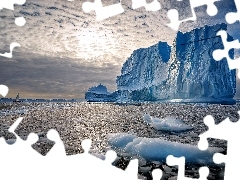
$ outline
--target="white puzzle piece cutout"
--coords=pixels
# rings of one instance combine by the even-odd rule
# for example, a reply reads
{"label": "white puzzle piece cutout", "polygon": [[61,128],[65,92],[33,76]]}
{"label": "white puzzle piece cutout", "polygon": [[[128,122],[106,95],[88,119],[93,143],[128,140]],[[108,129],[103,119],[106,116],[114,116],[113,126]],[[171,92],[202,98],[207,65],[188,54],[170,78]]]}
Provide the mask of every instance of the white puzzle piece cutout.
{"label": "white puzzle piece cutout", "polygon": [[25,0],[1,0],[0,6],[0,10],[4,8],[11,10],[14,10],[14,4],[22,5],[27,1]]}
{"label": "white puzzle piece cutout", "polygon": [[115,4],[104,7],[101,1],[102,0],[95,0],[95,2],[94,3],[90,2],[84,2],[82,7],[84,12],[88,13],[92,11],[95,11],[96,13],[96,19],[99,20],[103,20],[113,16],[118,15],[124,12],[124,10],[121,4],[121,0],[120,3]]}
{"label": "white puzzle piece cutout", "polygon": [[223,59],[224,58],[226,58],[228,63],[229,69],[238,69],[238,78],[240,78],[240,57],[236,59],[233,60],[233,59],[229,57],[229,51],[232,49],[239,49],[240,47],[240,45],[239,40],[235,40],[230,42],[227,41],[227,32],[222,30],[217,33],[218,36],[221,36],[223,42],[224,48],[225,49],[218,49],[214,51],[213,52],[213,58],[217,61],[219,61]]}
{"label": "white puzzle piece cutout", "polygon": [[13,57],[12,52],[13,54],[13,49],[16,47],[21,47],[19,43],[14,42],[10,44],[10,52],[9,53],[5,52],[4,54],[0,54],[0,56],[2,56],[8,58],[12,58]]}
{"label": "white puzzle piece cutout", "polygon": [[161,4],[157,1],[159,0],[154,0],[153,2],[149,3],[146,2],[146,0],[132,0],[132,7],[133,9],[137,9],[143,7],[145,7],[146,11],[157,11],[161,9]]}
{"label": "white puzzle piece cutout", "polygon": [[240,1],[238,0],[234,0],[237,10],[237,12],[230,12],[226,14],[226,21],[230,24],[232,24],[236,22],[236,21],[240,21]]}
{"label": "white puzzle piece cutout", "polygon": [[[27,1],[25,0],[1,0],[0,5],[0,10],[4,8],[6,9],[13,10],[14,10],[14,4],[22,5]],[[16,47],[20,47],[20,44],[15,42],[14,42],[10,44],[10,52],[8,53],[0,54],[0,56],[8,58],[12,58],[12,53],[14,48]],[[26,23],[26,21],[24,17],[19,17],[15,18],[15,24],[18,26],[24,26]]]}
{"label": "white puzzle piece cutout", "polygon": [[[200,139],[198,146],[201,150],[204,150],[208,148],[208,138],[214,138],[218,139],[227,140],[227,155],[225,155],[218,153],[214,154],[213,159],[213,160],[216,164],[225,163],[225,169],[224,180],[231,180],[235,179],[239,177],[239,167],[240,157],[239,153],[240,149],[238,144],[240,135],[240,121],[236,122],[231,122],[229,118],[226,119],[217,125],[215,124],[214,119],[213,117],[209,115],[204,118],[204,122],[208,127],[208,131],[204,132],[203,134],[199,135]],[[239,113],[240,116],[240,110],[238,113]]]}
{"label": "white puzzle piece cutout", "polygon": [[220,0],[190,0],[191,5],[191,9],[193,16],[189,18],[179,21],[179,14],[177,10],[176,9],[172,9],[168,11],[167,15],[168,17],[171,21],[171,23],[167,24],[172,29],[177,31],[179,29],[179,25],[183,22],[190,21],[195,21],[197,18],[195,13],[194,8],[199,7],[205,5],[207,5],[207,12],[209,16],[213,16],[217,14],[218,10],[216,6],[215,7],[214,2],[218,1],[222,1]]}
{"label": "white puzzle piece cutout", "polygon": [[8,93],[9,89],[6,85],[0,85],[0,94],[1,96],[6,97]]}
{"label": "white puzzle piece cutout", "polygon": [[[169,166],[173,166],[177,165],[178,167],[178,180],[194,180],[194,178],[186,177],[185,176],[185,157],[181,157],[177,158],[171,155],[169,155],[166,159],[167,163]],[[198,180],[207,180],[207,177],[209,173],[209,171],[208,167],[201,167],[199,170],[199,172],[200,176]]]}
{"label": "white puzzle piece cutout", "polygon": [[26,22],[25,18],[21,17],[19,17],[15,19],[15,24],[18,26],[23,26],[27,23]]}
{"label": "white puzzle piece cutout", "polygon": [[160,180],[161,179],[163,174],[161,169],[154,169],[152,172],[152,174],[153,180]]}
{"label": "white puzzle piece cutout", "polygon": [[116,159],[116,153],[112,151],[106,153],[106,160],[104,161],[88,153],[91,145],[91,140],[85,140],[81,143],[85,153],[70,156],[66,156],[64,145],[60,138],[56,130],[50,130],[47,136],[56,143],[46,156],[41,155],[30,146],[38,140],[38,136],[35,134],[30,134],[26,142],[20,139],[14,131],[24,118],[18,118],[16,122],[9,128],[9,132],[12,132],[17,138],[16,142],[12,145],[6,143],[3,138],[0,138],[0,157],[1,161],[0,166],[1,174],[0,172],[1,179],[16,180],[16,179],[33,180],[31,179],[39,180],[66,179],[77,180],[82,179],[93,180],[97,179],[116,180],[137,180],[138,160],[131,160],[129,165],[125,171],[115,167],[111,163]]}

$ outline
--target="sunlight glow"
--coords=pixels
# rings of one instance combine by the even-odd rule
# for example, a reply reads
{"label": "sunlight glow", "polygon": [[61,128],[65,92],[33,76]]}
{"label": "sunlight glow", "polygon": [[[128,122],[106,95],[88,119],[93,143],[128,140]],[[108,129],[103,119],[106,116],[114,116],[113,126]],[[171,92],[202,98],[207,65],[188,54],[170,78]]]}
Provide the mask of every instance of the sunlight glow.
{"label": "sunlight glow", "polygon": [[111,53],[113,49],[116,45],[116,43],[114,40],[113,35],[109,34],[109,32],[92,28],[93,29],[88,28],[81,31],[77,37],[79,41],[78,46],[78,52],[77,56],[81,58],[87,59],[91,59],[106,55],[109,53]]}

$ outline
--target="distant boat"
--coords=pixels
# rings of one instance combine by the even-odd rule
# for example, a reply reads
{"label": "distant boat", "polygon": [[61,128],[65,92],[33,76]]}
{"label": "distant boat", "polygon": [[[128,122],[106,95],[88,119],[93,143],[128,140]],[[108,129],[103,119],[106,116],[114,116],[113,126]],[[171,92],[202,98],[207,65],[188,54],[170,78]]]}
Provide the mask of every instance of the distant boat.
{"label": "distant boat", "polygon": [[22,102],[20,99],[19,93],[18,93],[15,99],[15,100],[12,101],[14,102]]}

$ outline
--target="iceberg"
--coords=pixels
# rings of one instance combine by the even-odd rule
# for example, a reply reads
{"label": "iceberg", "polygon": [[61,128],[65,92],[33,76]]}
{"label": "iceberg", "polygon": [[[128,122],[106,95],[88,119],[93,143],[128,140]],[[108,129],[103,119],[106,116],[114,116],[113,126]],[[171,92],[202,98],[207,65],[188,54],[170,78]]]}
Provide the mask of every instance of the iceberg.
{"label": "iceberg", "polygon": [[[212,56],[212,52],[216,49],[223,49],[224,47],[220,36],[216,36],[216,33],[220,30],[227,30],[227,24],[219,24],[212,26],[206,26],[184,33],[179,31],[171,47],[165,42],[161,42],[148,48],[142,48],[134,51],[128,59],[123,65],[120,76],[118,76],[116,80],[117,86],[117,95],[120,96],[123,94],[124,99],[134,101],[165,101],[175,102],[218,103],[235,103],[234,96],[236,92],[236,71],[229,69],[227,60],[215,61]],[[234,58],[234,49],[229,52],[230,57]],[[229,41],[233,40],[232,36],[228,36]]]}
{"label": "iceberg", "polygon": [[186,124],[180,119],[178,119],[174,117],[168,116],[162,119],[156,118],[154,118],[147,114],[145,114],[143,118],[145,122],[149,124],[154,128],[158,130],[167,131],[176,132],[180,132],[189,130],[193,129],[193,127]]}
{"label": "iceberg", "polygon": [[139,156],[144,159],[148,161],[156,161],[165,162],[168,155],[172,155],[178,157],[184,156],[186,158],[186,162],[197,164],[203,164],[214,165],[213,158],[213,154],[221,152],[224,150],[221,148],[213,147],[209,147],[206,151],[202,151],[198,149],[198,147],[193,145],[167,141],[159,138],[148,138],[138,137],[134,135],[123,133],[118,133],[114,134],[108,134],[108,142],[112,148],[118,149],[122,152],[129,154],[129,156]]}
{"label": "iceberg", "polygon": [[112,93],[108,92],[107,87],[101,84],[97,85],[99,86],[94,86],[88,89],[89,90],[85,93],[85,97],[86,101],[91,102],[112,102],[116,101],[115,96],[114,98],[114,93]]}

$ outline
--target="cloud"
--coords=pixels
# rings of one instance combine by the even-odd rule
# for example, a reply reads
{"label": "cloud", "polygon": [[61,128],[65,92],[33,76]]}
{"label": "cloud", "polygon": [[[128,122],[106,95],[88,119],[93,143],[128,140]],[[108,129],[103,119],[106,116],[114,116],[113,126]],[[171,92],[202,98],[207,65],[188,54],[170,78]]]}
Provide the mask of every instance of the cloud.
{"label": "cloud", "polygon": [[[94,59],[98,58],[99,62],[97,65],[104,63],[111,63],[121,65],[129,57],[133,50],[140,48],[148,47],[160,41],[166,41],[171,44],[175,36],[176,32],[170,29],[166,24],[170,22],[167,16],[167,11],[173,7],[178,7],[181,15],[180,19],[190,16],[191,12],[187,11],[187,7],[182,6],[186,4],[173,1],[160,0],[162,7],[161,11],[153,12],[146,11],[144,7],[134,10],[131,7],[131,1],[122,1],[125,12],[117,16],[115,16],[103,21],[96,21],[95,12],[88,14],[83,12],[82,7],[83,1],[74,1],[70,2],[66,0],[39,1],[35,0],[28,0],[24,6],[17,6],[15,11],[4,10],[0,11],[0,15],[3,21],[0,22],[1,32],[0,40],[1,40],[0,50],[8,50],[9,44],[14,41],[19,42],[23,47],[17,51],[24,53],[29,52],[49,56],[76,59],[85,59],[90,62]],[[188,31],[194,28],[207,24],[209,25],[224,22],[226,13],[231,9],[233,11],[236,9],[234,5],[234,0],[225,0],[215,3],[219,8],[219,13],[212,18],[207,15],[205,7],[196,8],[197,21],[183,23],[181,27],[181,31]],[[17,27],[14,23],[14,17],[22,16],[26,18],[27,24],[23,27]],[[105,6],[119,1],[116,0],[103,1]],[[236,34],[236,26],[232,26],[229,30],[232,34]],[[119,59],[115,60],[114,58],[103,58],[111,54]]]}
{"label": "cloud", "polygon": [[[125,60],[131,54],[133,50],[143,47],[147,47],[156,43],[160,40],[171,42],[174,37],[175,32],[165,25],[168,21],[165,10],[154,12],[148,12],[143,8],[135,10],[130,9],[131,5],[128,1],[124,2],[122,6],[126,9],[123,14],[110,18],[104,21],[97,21],[94,12],[90,14],[82,12],[82,1],[77,1],[69,2],[65,0],[57,1],[44,1],[28,0],[24,6],[17,6],[14,12],[6,10],[0,11],[3,18],[3,22],[1,22],[1,42],[0,49],[8,50],[8,46],[11,42],[15,41],[19,42],[23,47],[17,51],[24,53],[28,52],[55,57],[63,57],[75,59],[86,59],[89,61],[98,57],[100,63],[112,63],[122,65]],[[17,27],[14,23],[14,17],[22,16],[26,18],[27,24],[23,27]],[[121,62],[114,59],[99,58],[99,54],[103,57],[112,54],[117,58],[121,58]]]}
{"label": "cloud", "polygon": [[[218,10],[218,13],[214,16],[209,16],[206,11],[207,10],[207,6],[203,6],[195,8],[195,11],[197,19],[196,21],[189,21],[181,24],[180,30],[183,31],[189,31],[195,28],[204,26],[205,25],[213,25],[217,24],[226,23],[227,24],[225,17],[227,13],[231,12],[235,12],[237,11],[234,0],[220,0],[222,1],[215,2],[215,4]],[[228,33],[235,38],[239,38],[240,40],[239,31],[239,22],[231,25],[229,23],[228,26]]]}
{"label": "cloud", "polygon": [[58,97],[67,98],[71,97],[80,98],[84,98],[84,94],[88,89],[90,87],[99,84],[100,82],[109,87],[109,90],[112,91],[116,89],[115,84],[115,79],[118,74],[118,67],[114,66],[96,67],[87,66],[67,61],[64,59],[56,59],[45,57],[41,57],[29,59],[28,60],[17,57],[18,58],[14,58],[10,61],[4,58],[0,58],[1,63],[0,70],[0,80],[1,84],[5,84],[10,88],[10,92],[8,97],[15,97],[16,93],[19,92],[24,95],[34,97],[34,98],[39,97],[57,98]]}
{"label": "cloud", "polygon": [[[160,41],[166,41],[171,44],[177,33],[170,29],[166,24],[170,22],[167,16],[167,12],[174,4],[168,0],[160,0],[162,7],[161,11],[153,12],[149,12],[142,8],[134,10],[131,7],[131,1],[127,0],[122,1],[125,12],[120,15],[113,17],[103,21],[96,21],[95,12],[87,14],[82,11],[82,3],[85,1],[50,0],[27,0],[24,6],[16,6],[14,11],[4,9],[0,11],[0,42],[0,53],[9,52],[9,45],[13,42],[21,43],[21,47],[14,49],[14,59],[7,59],[0,58],[0,82],[10,86],[10,96],[15,96],[16,92],[20,91],[30,96],[37,96],[58,97],[58,95],[69,97],[83,97],[85,92],[88,88],[101,82],[106,85],[113,91],[116,87],[115,79],[120,73],[122,65],[135,49],[148,47],[153,45]],[[233,0],[223,0],[217,4],[221,9],[216,17],[207,17],[204,7],[196,9],[198,20],[195,22],[190,22],[184,23],[181,27],[181,31],[187,31],[206,24],[211,25],[219,22],[223,22],[225,15],[230,9],[234,11],[234,7]],[[180,8],[180,19],[190,16],[190,12],[186,10],[186,5],[180,3],[176,7]],[[14,24],[15,17],[24,16],[27,22],[24,27],[19,27]],[[233,26],[229,26],[229,33],[237,37],[238,24],[234,24]],[[104,6],[118,2],[118,0],[104,1]]]}

